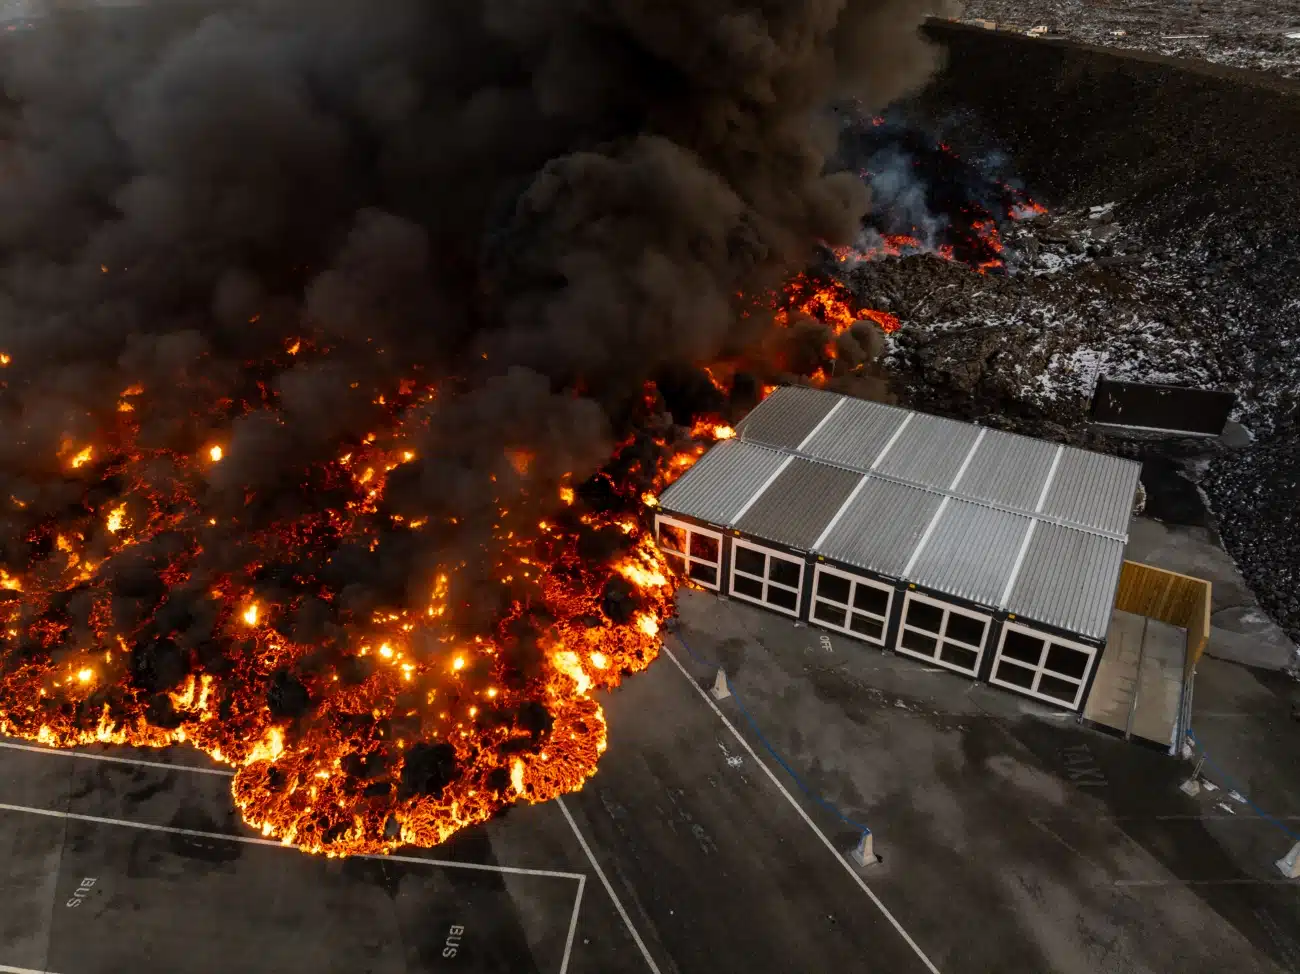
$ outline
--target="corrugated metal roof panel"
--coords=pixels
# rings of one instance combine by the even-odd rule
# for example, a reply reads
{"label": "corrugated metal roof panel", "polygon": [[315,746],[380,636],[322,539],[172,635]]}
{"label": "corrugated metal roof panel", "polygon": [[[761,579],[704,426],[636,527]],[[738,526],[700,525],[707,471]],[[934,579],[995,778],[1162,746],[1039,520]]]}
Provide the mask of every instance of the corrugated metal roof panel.
{"label": "corrugated metal roof panel", "polygon": [[1062,456],[1044,505],[1042,513],[1082,526],[1126,536],[1141,467],[1134,461],[1067,447]]}
{"label": "corrugated metal roof panel", "polygon": [[940,592],[987,605],[997,605],[1009,579],[1032,519],[959,500],[951,500],[941,514],[925,546],[909,574],[909,580]]}
{"label": "corrugated metal roof panel", "polygon": [[810,456],[859,469],[868,469],[910,413],[905,410],[865,400],[845,399],[843,404],[807,444],[802,451]]}
{"label": "corrugated metal roof panel", "polygon": [[[1042,494],[1058,450],[1054,444],[988,430],[972,453],[980,428],[915,412],[903,427],[908,411],[798,386],[776,391],[740,424],[740,438],[719,443],[659,498],[662,508],[796,549],[811,550],[824,532],[828,535],[815,552],[844,564],[900,579],[931,522],[935,523],[906,580],[957,598],[995,606],[1006,589],[1040,495],[1045,497],[1041,515],[1077,525],[1079,529],[1038,520],[1004,607],[1018,616],[1092,639],[1104,637],[1123,554],[1122,542],[1092,532],[1125,535],[1140,467],[1130,461],[1070,448],[1062,449],[1047,495]],[[956,492],[974,500],[949,499],[936,521],[935,516],[962,465],[966,466]],[[862,475],[897,432],[877,474]],[[807,459],[790,454],[806,440]],[[843,508],[831,531],[825,529]]]}
{"label": "corrugated metal roof panel", "polygon": [[862,478],[863,474],[795,458],[733,525],[742,533],[808,551]]}
{"label": "corrugated metal roof panel", "polygon": [[660,509],[698,518],[717,525],[727,525],[736,514],[768,480],[787,458],[786,454],[730,438],[716,444],[659,497]]}
{"label": "corrugated metal roof panel", "polygon": [[944,490],[948,489],[979,434],[978,427],[925,414],[917,413],[895,442],[877,469],[881,472],[918,485]]}
{"label": "corrugated metal roof panel", "polygon": [[1026,512],[1033,512],[1050,471],[1058,446],[1045,441],[989,430],[981,441],[957,488],[959,493]]}
{"label": "corrugated metal roof panel", "polygon": [[870,476],[816,552],[837,561],[889,576],[899,577],[942,501],[942,495]]}
{"label": "corrugated metal roof panel", "polygon": [[737,430],[741,438],[754,443],[786,449],[795,449],[843,397],[825,391],[796,386],[778,388],[752,410],[739,425]]}
{"label": "corrugated metal roof panel", "polygon": [[1008,611],[1034,621],[1098,639],[1106,635],[1123,559],[1124,542],[1040,521],[1030,543],[1022,567],[1005,606]]}

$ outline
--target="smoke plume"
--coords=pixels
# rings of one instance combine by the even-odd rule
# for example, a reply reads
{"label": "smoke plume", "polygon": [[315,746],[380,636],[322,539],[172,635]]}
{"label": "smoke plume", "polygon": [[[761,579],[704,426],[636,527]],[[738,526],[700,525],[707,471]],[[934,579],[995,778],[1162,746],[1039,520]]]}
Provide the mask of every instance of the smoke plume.
{"label": "smoke plume", "polygon": [[[553,513],[563,485],[583,483],[628,436],[648,380],[749,345],[766,328],[766,294],[807,262],[817,242],[851,244],[869,204],[859,176],[827,167],[838,133],[825,107],[837,98],[879,107],[925,80],[937,57],[916,30],[935,0],[690,0],[488,0],[480,5],[424,0],[234,0],[52,13],[0,38],[0,353],[0,563],[8,577],[35,572],[65,549],[60,525],[130,489],[164,500],[119,516],[162,526],[124,550],[83,531],[77,546],[87,585],[65,588],[23,618],[58,622],[59,638],[23,637],[6,648],[6,667],[113,632],[131,649],[136,685],[169,690],[197,666],[222,671],[214,586],[251,585],[262,603],[291,606],[274,625],[323,657],[271,680],[272,711],[292,715],[312,705],[311,666],[343,666],[347,620],[424,604],[440,573],[451,573],[448,626],[481,633],[519,593],[497,571],[510,539]],[[325,511],[348,495],[328,472],[341,456],[361,455],[378,430],[412,455],[389,473],[380,506],[356,511],[374,530],[331,533]],[[520,681],[535,669],[535,640],[525,634],[506,647]],[[195,486],[184,458],[203,457],[214,443],[222,449]],[[103,581],[113,595],[108,620],[88,590]],[[128,416],[135,463],[117,464]]]}
{"label": "smoke plume", "polygon": [[[99,441],[125,387],[140,384],[143,445],[191,451],[221,432],[222,415],[195,404],[232,401],[229,443],[210,490],[250,527],[283,511],[302,471],[375,425],[375,393],[411,374],[468,379],[465,402],[437,406],[417,473],[401,494],[438,512],[473,508],[503,448],[541,447],[566,470],[534,470],[531,478],[589,474],[609,451],[609,420],[665,365],[707,362],[762,322],[740,312],[808,259],[813,242],[851,243],[868,203],[856,176],[824,169],[836,135],[822,109],[833,96],[880,105],[926,78],[935,56],[916,33],[922,0],[737,4],[494,0],[481,6],[397,0],[378,9],[359,0],[251,0],[208,7],[152,7],[60,14],[6,40],[0,150],[0,346],[13,360],[6,373],[0,492],[31,499],[23,523],[58,508],[60,443]],[[320,354],[280,365],[285,347],[306,338]]]}

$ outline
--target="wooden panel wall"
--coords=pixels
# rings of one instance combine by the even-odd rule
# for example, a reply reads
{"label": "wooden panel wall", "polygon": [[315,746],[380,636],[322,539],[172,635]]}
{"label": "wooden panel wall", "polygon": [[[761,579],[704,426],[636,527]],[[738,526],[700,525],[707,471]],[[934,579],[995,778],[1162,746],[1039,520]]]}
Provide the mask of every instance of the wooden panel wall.
{"label": "wooden panel wall", "polygon": [[1188,667],[1194,667],[1203,653],[1209,636],[1210,626],[1211,582],[1132,561],[1124,561],[1116,598],[1116,608],[1157,619],[1186,629],[1188,634]]}

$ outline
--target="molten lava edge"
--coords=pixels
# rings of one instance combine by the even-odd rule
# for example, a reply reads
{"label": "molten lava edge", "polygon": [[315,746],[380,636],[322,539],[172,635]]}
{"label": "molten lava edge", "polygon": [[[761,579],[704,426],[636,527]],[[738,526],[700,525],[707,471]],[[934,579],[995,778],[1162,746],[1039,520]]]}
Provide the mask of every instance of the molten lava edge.
{"label": "molten lava edge", "polygon": [[[205,584],[214,635],[198,649],[180,649],[163,623],[184,595],[193,602],[192,567],[206,544],[232,531],[198,508],[205,465],[221,461],[221,450],[208,447],[192,458],[133,449],[132,410],[122,410],[116,447],[68,445],[65,475],[85,484],[85,500],[54,523],[41,523],[25,538],[32,557],[25,571],[0,573],[4,665],[0,673],[0,733],[62,748],[101,742],[150,748],[185,743],[234,768],[233,797],[245,820],[264,834],[309,852],[340,855],[390,851],[403,843],[431,846],[517,801],[543,801],[581,787],[607,745],[604,715],[591,694],[648,665],[657,654],[659,629],[672,607],[673,587],[652,541],[642,501],[690,463],[672,463],[667,445],[646,434],[631,437],[592,481],[559,489],[554,517],[538,522],[530,535],[508,532],[497,572],[509,604],[482,632],[468,634],[447,602],[450,578],[440,573],[425,607],[379,611],[364,620],[339,612],[347,644],[325,649],[293,642],[289,621],[306,595],[334,604],[324,555],[343,541],[374,540],[386,475],[413,456],[379,435],[316,472],[318,496],[346,500],[242,541],[249,558],[241,570]],[[114,585],[100,569],[110,559],[165,534],[170,561],[152,567],[156,603],[145,624],[126,630],[114,620]],[[293,566],[292,596],[275,605],[259,601],[256,583],[267,565]],[[526,674],[506,662],[514,641],[529,640],[539,664]],[[684,454],[692,461],[705,447],[697,442]],[[417,533],[429,527],[417,519],[406,526]]]}
{"label": "molten lava edge", "polygon": [[[839,353],[835,339],[865,321],[890,334],[901,324],[892,313],[861,307],[842,281],[799,273],[773,302],[778,333],[800,320],[817,322],[824,340],[816,367],[773,373],[770,362],[748,373],[758,382],[748,402],[732,394],[739,361],[700,368],[711,402],[678,426],[664,425],[665,402],[651,383],[622,443],[602,470],[581,484],[562,483],[545,516],[524,531],[502,509],[493,554],[501,608],[487,625],[466,626],[451,599],[463,562],[439,570],[424,606],[389,608],[358,619],[332,580],[329,559],[345,543],[376,547],[395,526],[418,534],[438,529],[436,516],[400,517],[382,506],[387,475],[415,458],[403,442],[403,417],[439,394],[406,381],[376,402],[389,408],[393,424],[311,471],[302,491],[315,507],[255,532],[210,515],[196,499],[225,448],[213,442],[186,456],[136,445],[141,387],[123,390],[114,427],[97,443],[66,442],[58,458],[64,481],[82,487],[82,501],[27,527],[27,564],[0,566],[0,733],[61,748],[100,743],[152,748],[187,743],[235,769],[232,794],[245,820],[264,835],[309,852],[336,856],[391,851],[404,843],[429,847],[519,801],[540,802],[582,788],[606,747],[606,720],[593,694],[648,666],[658,654],[660,628],[673,611],[677,584],[654,543],[649,513],[660,490],[690,467],[714,441],[736,435],[726,422],[777,387],[759,376],[826,385]],[[143,621],[122,622],[113,607],[125,584],[104,567],[143,543],[168,555],[127,576],[126,592],[151,606]],[[328,606],[340,638],[327,647],[293,640],[293,618],[308,598]],[[206,545],[228,544],[238,536],[239,566],[218,576],[196,569]],[[195,603],[206,608],[212,636],[182,649],[171,637],[195,620]],[[507,464],[524,477],[533,458],[507,451]],[[279,599],[258,595],[268,574]],[[982,274],[997,262],[979,260],[970,265]],[[1030,201],[1012,219],[1042,210]],[[27,504],[12,496],[15,520]]]}

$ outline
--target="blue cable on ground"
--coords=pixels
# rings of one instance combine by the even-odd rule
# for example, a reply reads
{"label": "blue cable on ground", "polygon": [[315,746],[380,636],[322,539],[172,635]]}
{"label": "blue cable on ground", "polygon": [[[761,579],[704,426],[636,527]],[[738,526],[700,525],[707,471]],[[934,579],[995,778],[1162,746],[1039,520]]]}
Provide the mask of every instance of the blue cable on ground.
{"label": "blue cable on ground", "polygon": [[[845,816],[834,806],[809,788],[802,779],[779,754],[763,734],[747,710],[743,705],[730,680],[723,672],[727,687],[738,708],[753,732],[763,746],[794,781],[799,788],[806,796],[831,813],[842,822],[857,830],[864,835],[871,835],[871,829]],[[697,655],[691,648],[679,630],[673,633],[688,654],[697,664],[705,666],[712,665]]]}
{"label": "blue cable on ground", "polygon": [[[1216,773],[1229,790],[1234,791],[1245,799],[1245,803],[1261,818],[1273,825],[1295,842],[1300,842],[1300,836],[1288,828],[1281,822],[1258,807],[1223,769],[1211,758],[1206,750],[1202,746],[1201,754],[1205,761]],[[1200,743],[1189,727],[1186,733],[1195,746],[1200,747]]]}

